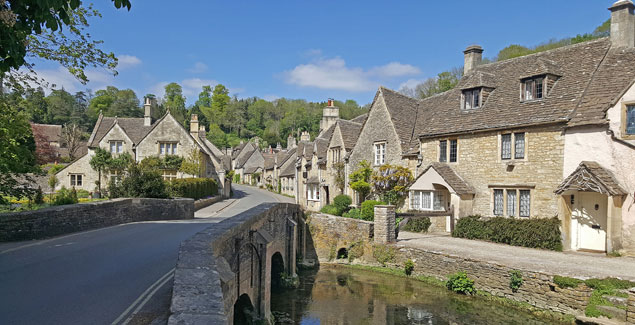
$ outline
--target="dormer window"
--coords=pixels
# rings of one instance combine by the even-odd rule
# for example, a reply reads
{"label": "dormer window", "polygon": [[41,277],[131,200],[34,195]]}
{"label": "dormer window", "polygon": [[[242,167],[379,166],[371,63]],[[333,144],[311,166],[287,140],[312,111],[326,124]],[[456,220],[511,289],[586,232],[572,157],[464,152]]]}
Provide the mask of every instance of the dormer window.
{"label": "dormer window", "polygon": [[521,101],[527,101],[541,99],[544,97],[544,76],[536,77],[523,80],[521,86]]}
{"label": "dormer window", "polygon": [[462,109],[466,110],[475,109],[479,108],[481,104],[481,88],[477,88],[473,89],[463,90],[462,97],[463,97],[462,104]]}

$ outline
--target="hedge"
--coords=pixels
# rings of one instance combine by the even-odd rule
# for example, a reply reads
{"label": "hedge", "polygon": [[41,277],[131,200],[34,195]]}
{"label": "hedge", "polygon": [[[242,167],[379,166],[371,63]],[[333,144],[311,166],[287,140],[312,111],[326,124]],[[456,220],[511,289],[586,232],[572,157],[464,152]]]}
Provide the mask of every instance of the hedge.
{"label": "hedge", "polygon": [[368,221],[374,221],[374,209],[375,205],[384,205],[387,203],[383,202],[374,200],[366,200],[368,201],[364,201],[361,205],[361,219]]}
{"label": "hedge", "polygon": [[537,218],[527,219],[497,217],[489,219],[483,219],[479,216],[469,216],[459,219],[452,234],[453,237],[457,237],[471,239],[477,239],[517,246],[555,250],[556,251],[562,251],[562,247],[560,227],[560,221],[557,217],[546,219]]}
{"label": "hedge", "polygon": [[182,197],[196,199],[217,195],[218,191],[217,183],[213,179],[207,178],[184,178],[180,179],[176,179],[169,182],[169,190],[172,197]]}

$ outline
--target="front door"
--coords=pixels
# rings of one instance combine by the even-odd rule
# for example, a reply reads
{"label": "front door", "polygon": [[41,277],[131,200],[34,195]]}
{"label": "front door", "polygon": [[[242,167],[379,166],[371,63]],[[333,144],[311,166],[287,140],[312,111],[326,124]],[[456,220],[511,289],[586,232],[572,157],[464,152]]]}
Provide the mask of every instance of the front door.
{"label": "front door", "polygon": [[575,196],[575,201],[572,212],[572,225],[571,229],[575,232],[575,243],[576,249],[595,251],[606,251],[607,206],[607,196],[603,194],[592,192],[578,192]]}

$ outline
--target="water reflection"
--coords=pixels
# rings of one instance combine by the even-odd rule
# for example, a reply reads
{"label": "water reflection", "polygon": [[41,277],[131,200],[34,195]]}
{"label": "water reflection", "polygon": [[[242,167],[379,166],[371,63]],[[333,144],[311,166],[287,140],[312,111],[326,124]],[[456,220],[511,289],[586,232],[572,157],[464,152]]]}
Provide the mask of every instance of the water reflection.
{"label": "water reflection", "polygon": [[432,324],[552,324],[553,320],[537,318],[533,315],[477,298],[458,295],[449,292],[445,289],[407,279],[349,268],[323,265],[319,271],[311,271],[300,273],[301,281],[298,289],[284,291],[272,295],[271,308],[278,324]]}

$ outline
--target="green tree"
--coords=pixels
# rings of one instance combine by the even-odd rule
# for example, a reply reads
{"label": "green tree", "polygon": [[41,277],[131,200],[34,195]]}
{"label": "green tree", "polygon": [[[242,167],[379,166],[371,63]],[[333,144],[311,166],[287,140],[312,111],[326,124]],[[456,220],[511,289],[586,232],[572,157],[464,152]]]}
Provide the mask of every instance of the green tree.
{"label": "green tree", "polygon": [[96,91],[95,96],[90,101],[88,108],[88,114],[93,122],[96,120],[101,111],[104,116],[115,117],[113,116],[124,117],[143,117],[143,112],[140,106],[140,102],[134,91],[130,89],[120,90],[113,86],[109,86],[104,89]]}
{"label": "green tree", "polygon": [[349,179],[349,184],[353,190],[357,192],[360,198],[360,201],[364,201],[370,192],[371,188],[369,183],[372,170],[369,163],[365,159],[359,163],[357,170],[350,174]]}
{"label": "green tree", "polygon": [[75,99],[72,94],[69,93],[63,89],[59,90],[53,90],[45,99],[48,107],[47,118],[48,122],[54,124],[64,124],[70,122],[70,118],[72,114],[72,109],[75,103]]}
{"label": "green tree", "polygon": [[203,164],[202,153],[197,149],[193,149],[187,158],[183,160],[179,169],[182,172],[186,174],[192,175],[196,177],[201,177],[203,169]]}
{"label": "green tree", "polygon": [[163,104],[166,110],[169,110],[172,116],[187,129],[189,130],[189,124],[187,118],[189,115],[186,109],[185,103],[186,99],[182,92],[182,88],[178,83],[173,82],[165,86],[165,94]]}
{"label": "green tree", "polygon": [[89,163],[92,168],[98,172],[98,180],[96,183],[99,192],[101,193],[101,184],[102,176],[101,178],[102,173],[109,165],[110,161],[112,157],[110,152],[106,150],[101,148],[95,149],[95,155],[90,159]]}

